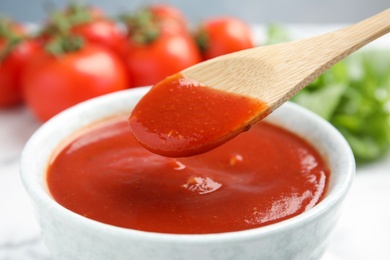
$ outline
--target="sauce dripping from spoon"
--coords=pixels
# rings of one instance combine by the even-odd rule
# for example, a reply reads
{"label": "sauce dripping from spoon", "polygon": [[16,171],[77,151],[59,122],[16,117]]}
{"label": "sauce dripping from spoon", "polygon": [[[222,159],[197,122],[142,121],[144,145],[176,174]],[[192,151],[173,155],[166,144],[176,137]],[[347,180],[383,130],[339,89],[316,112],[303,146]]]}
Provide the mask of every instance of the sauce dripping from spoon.
{"label": "sauce dripping from spoon", "polygon": [[196,81],[185,77],[180,73],[167,78],[153,87],[145,97],[138,103],[129,119],[130,126],[135,137],[144,147],[155,153],[170,157],[184,157],[203,153],[212,149],[233,138],[242,132],[250,128],[248,123],[260,114],[267,115],[268,105],[256,99],[230,93],[208,87]]}

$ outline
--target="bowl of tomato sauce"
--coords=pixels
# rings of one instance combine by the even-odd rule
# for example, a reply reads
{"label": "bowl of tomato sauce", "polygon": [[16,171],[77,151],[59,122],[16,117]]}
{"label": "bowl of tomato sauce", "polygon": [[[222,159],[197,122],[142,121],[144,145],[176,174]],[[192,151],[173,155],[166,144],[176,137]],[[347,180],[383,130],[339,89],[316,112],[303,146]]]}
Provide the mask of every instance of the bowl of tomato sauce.
{"label": "bowl of tomato sauce", "polygon": [[341,212],[343,202],[351,185],[355,171],[355,162],[350,147],[340,133],[329,123],[313,113],[293,103],[286,103],[248,131],[206,153],[190,157],[172,158],[154,154],[143,147],[134,138],[127,118],[137,103],[148,91],[148,86],[113,93],[81,103],[55,116],[34,133],[23,150],[21,161],[21,177],[35,209],[45,243],[54,259],[190,259],[319,259],[325,250],[331,233]]}

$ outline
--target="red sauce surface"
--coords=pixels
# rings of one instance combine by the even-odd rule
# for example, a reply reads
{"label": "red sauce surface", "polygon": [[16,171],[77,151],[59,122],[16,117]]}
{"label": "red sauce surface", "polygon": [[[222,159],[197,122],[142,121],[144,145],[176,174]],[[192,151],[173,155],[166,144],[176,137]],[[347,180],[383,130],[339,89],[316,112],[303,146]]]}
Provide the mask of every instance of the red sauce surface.
{"label": "red sauce surface", "polygon": [[285,130],[265,122],[261,122],[248,131],[210,152],[186,158],[169,158],[154,154],[142,147],[132,136],[126,118],[116,118],[98,124],[80,134],[59,150],[48,167],[47,181],[50,192],[56,201],[72,211],[84,216],[107,224],[139,230],[169,233],[194,234],[215,233],[249,229],[270,224],[292,217],[313,207],[322,199],[326,191],[329,175],[329,169],[317,152],[305,141]]}
{"label": "red sauce surface", "polygon": [[133,134],[139,142],[152,152],[171,157],[183,157],[203,153],[220,145],[246,129],[246,122],[253,120],[257,115],[265,112],[269,108],[266,104],[255,99],[209,88],[193,80],[184,77],[180,74],[176,74],[155,85],[138,103],[129,119]]}

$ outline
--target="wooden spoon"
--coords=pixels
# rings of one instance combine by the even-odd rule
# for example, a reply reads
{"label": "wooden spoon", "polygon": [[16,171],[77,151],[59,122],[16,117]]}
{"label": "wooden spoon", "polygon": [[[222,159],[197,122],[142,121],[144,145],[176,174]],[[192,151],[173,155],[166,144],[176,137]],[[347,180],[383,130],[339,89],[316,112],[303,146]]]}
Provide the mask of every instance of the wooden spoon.
{"label": "wooden spoon", "polygon": [[[136,107],[130,119],[130,124],[133,129],[133,135],[147,148],[154,152],[169,156],[187,156],[204,152],[217,146],[232,138],[263,118],[281,105],[336,63],[368,43],[390,31],[390,8],[357,24],[326,34],[301,40],[285,43],[254,48],[222,56],[197,64],[182,71],[181,76],[191,82],[199,82],[195,86],[204,85],[212,89],[251,98],[266,104],[269,109],[259,109],[257,113],[247,118],[243,118],[241,124],[235,124],[233,129],[229,131],[223,131],[214,136],[205,138],[192,142],[187,139],[173,127],[169,133],[158,132],[159,120],[155,121],[152,125],[142,129],[134,123],[139,122],[141,114]],[[150,138],[156,140],[156,135],[160,140],[162,144],[169,143],[170,147],[152,147],[157,143],[147,143]],[[185,120],[185,114],[181,119],[178,107],[178,115],[174,121],[178,121],[182,124],[192,124]],[[178,98],[174,93],[161,102],[168,104]],[[164,104],[156,104],[155,101],[145,105],[156,107],[156,114]],[[163,85],[168,85],[176,78],[168,78]],[[174,145],[180,138],[185,141],[178,145]],[[157,89],[158,83],[145,97]],[[167,142],[171,137],[175,138],[175,142]],[[147,132],[155,137],[142,135]],[[161,113],[172,113],[172,111],[162,111]],[[207,132],[208,128],[202,129]]]}

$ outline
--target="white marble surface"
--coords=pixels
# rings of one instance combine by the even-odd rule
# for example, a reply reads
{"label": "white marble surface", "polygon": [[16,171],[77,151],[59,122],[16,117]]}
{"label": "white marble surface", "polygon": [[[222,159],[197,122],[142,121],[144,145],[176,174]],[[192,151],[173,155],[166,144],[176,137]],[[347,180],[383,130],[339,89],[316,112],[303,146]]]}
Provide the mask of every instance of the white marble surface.
{"label": "white marble surface", "polygon": [[[20,155],[24,145],[33,132],[41,125],[36,121],[24,106],[9,110],[0,110],[0,260],[46,260],[51,259],[49,254],[40,237],[40,230],[31,207],[29,199],[23,188],[19,174],[19,163]],[[386,260],[390,259],[390,154],[383,159],[372,164],[359,167],[351,190],[345,202],[342,216],[331,237],[329,246],[322,260]],[[304,30],[299,28],[294,31],[296,38],[301,38],[332,30],[339,26],[334,26],[318,29],[315,25]],[[389,45],[389,37],[376,41],[376,45]],[[259,36],[265,32],[260,28],[256,31]]]}
{"label": "white marble surface", "polygon": [[[40,237],[40,230],[34,216],[29,199],[23,188],[19,175],[18,165],[22,149],[29,136],[40,126],[25,107],[21,107],[10,110],[0,110],[0,260],[45,260],[51,258]],[[358,168],[357,173],[351,191],[345,202],[342,216],[331,237],[329,247],[322,260],[365,260],[369,259],[382,260],[390,259],[390,159],[390,155],[377,162]]]}

